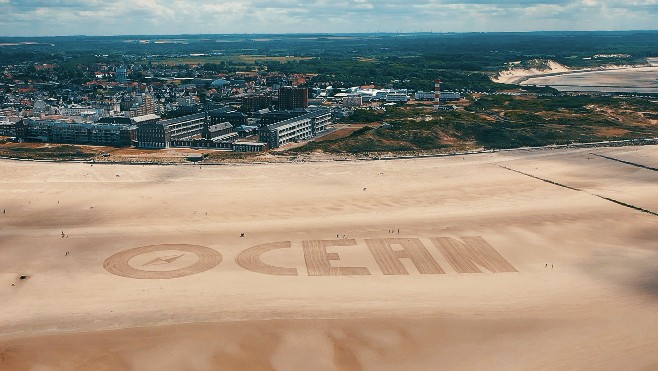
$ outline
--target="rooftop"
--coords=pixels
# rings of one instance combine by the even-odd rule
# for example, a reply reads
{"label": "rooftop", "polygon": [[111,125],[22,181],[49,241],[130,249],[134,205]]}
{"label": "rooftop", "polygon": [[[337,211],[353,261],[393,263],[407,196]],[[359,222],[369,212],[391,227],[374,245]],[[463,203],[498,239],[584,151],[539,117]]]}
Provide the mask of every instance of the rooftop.
{"label": "rooftop", "polygon": [[170,119],[164,120],[162,120],[162,123],[166,125],[182,122],[193,120],[206,117],[205,116],[205,112],[200,112],[202,113],[197,113],[195,114],[182,116]]}
{"label": "rooftop", "polygon": [[146,114],[148,115],[137,116],[132,118],[134,122],[138,124],[144,122],[154,120],[159,120],[161,117],[157,115],[153,114]]}
{"label": "rooftop", "polygon": [[234,116],[235,117],[247,117],[244,113],[236,111],[229,111],[231,112],[216,110],[215,111],[211,111],[210,114],[211,116],[228,117]]}
{"label": "rooftop", "polygon": [[212,132],[226,129],[231,128],[233,127],[231,123],[227,122],[222,122],[208,127],[208,130]]}
{"label": "rooftop", "polygon": [[318,108],[308,113],[286,120],[276,123],[267,126],[268,129],[272,128],[278,128],[295,123],[296,122],[302,120],[314,118],[320,115],[330,113],[329,109],[322,108]]}

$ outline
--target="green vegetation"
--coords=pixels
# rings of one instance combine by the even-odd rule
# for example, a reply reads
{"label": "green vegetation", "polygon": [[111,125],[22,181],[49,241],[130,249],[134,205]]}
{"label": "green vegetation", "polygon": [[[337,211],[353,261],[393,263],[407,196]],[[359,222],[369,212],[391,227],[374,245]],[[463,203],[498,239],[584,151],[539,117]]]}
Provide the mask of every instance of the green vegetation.
{"label": "green vegetation", "polygon": [[[199,76],[189,65],[201,65],[203,71],[225,74],[248,71],[275,72],[287,74],[318,74],[309,83],[328,84],[337,87],[346,87],[366,84],[387,85],[418,90],[431,90],[434,78],[442,79],[446,90],[498,91],[511,86],[493,83],[488,76],[507,68],[509,62],[521,62],[522,66],[538,59],[551,59],[570,67],[600,66],[606,64],[625,64],[644,63],[646,58],[658,56],[658,32],[556,32],[510,33],[416,34],[407,35],[389,34],[344,35],[339,38],[317,35],[198,35],[145,37],[117,36],[97,37],[93,36],[26,38],[0,38],[0,66],[12,64],[49,63],[55,66],[56,81],[81,82],[92,77],[97,65],[131,65],[135,80],[140,80],[140,75],[151,67],[163,64],[179,66],[178,77],[194,77]],[[33,70],[15,76],[18,80],[49,81],[48,72]],[[535,88],[539,92],[546,88]]]}
{"label": "green vegetation", "polygon": [[49,145],[47,146],[31,144],[26,144],[0,143],[0,156],[5,157],[27,159],[39,159],[62,160],[70,160],[91,159],[98,154],[88,147],[72,145]]}
{"label": "green vegetation", "polygon": [[220,151],[211,151],[205,154],[203,162],[209,162],[209,163],[227,160],[247,160],[255,158],[261,155],[260,153],[252,152],[242,152]]}
{"label": "green vegetation", "polygon": [[[254,65],[260,62],[265,62],[269,63],[273,62],[284,63],[311,59],[312,57],[279,56],[255,55],[228,55],[226,56],[209,56],[187,57],[180,57],[160,59],[154,61],[154,63],[172,66],[177,65],[216,65],[225,66],[231,63],[235,64],[236,63],[243,65]],[[148,61],[145,60],[140,63],[145,63]]]}
{"label": "green vegetation", "polygon": [[355,131],[347,138],[310,143],[292,151],[299,152],[320,150],[332,153],[394,152],[439,151],[478,147],[497,149],[558,144],[653,137],[658,136],[658,127],[634,113],[641,111],[652,111],[645,117],[658,113],[658,104],[641,99],[624,99],[608,97],[574,96],[544,97],[519,97],[504,95],[482,96],[464,110],[437,112],[423,108],[406,109],[394,108],[385,113],[379,111],[359,110],[350,118],[350,122],[371,123],[378,122],[384,124],[377,128],[365,127]]}
{"label": "green vegetation", "polygon": [[453,90],[460,89],[486,91],[494,91],[513,87],[515,86],[493,83],[486,73],[464,68],[463,63],[450,63],[442,58],[418,56],[405,58],[393,57],[386,57],[370,62],[327,56],[312,59],[285,63],[266,62],[269,71],[277,70],[287,74],[299,73],[318,74],[311,82],[318,84],[327,84],[337,87],[346,87],[368,85],[387,86],[402,86],[415,90],[432,91],[434,87],[434,79],[442,79],[444,90]]}

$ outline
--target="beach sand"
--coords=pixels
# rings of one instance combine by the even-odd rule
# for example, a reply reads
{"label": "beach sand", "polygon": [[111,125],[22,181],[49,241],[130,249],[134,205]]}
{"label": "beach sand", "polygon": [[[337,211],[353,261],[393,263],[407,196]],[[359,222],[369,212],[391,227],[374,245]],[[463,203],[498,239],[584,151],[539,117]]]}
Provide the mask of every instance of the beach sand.
{"label": "beach sand", "polygon": [[524,80],[515,80],[522,85],[550,86],[560,91],[568,91],[572,92],[583,91],[610,92],[658,93],[658,66],[645,66],[641,67],[626,67],[612,68],[600,70],[591,70],[575,71],[559,74],[540,75],[532,76]]}
{"label": "beach sand", "polygon": [[[504,152],[441,158],[211,166],[156,166],[0,161],[0,298],[0,370],[427,370],[431,369],[544,370],[618,369],[655,370],[658,364],[658,214],[658,152],[657,146]],[[482,240],[481,248],[459,264],[440,241],[463,247]],[[597,154],[649,167],[643,168],[601,157]],[[396,258],[381,263],[389,247]],[[147,278],[131,278],[137,272],[148,272]],[[460,273],[470,266],[481,273]],[[487,269],[483,255],[496,264]]]}

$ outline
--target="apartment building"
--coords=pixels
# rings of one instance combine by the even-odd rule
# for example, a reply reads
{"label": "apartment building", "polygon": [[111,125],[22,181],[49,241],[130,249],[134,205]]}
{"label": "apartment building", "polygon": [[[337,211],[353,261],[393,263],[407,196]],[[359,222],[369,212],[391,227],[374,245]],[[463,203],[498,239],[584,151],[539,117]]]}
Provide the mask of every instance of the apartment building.
{"label": "apartment building", "polygon": [[16,137],[21,140],[26,141],[51,142],[56,143],[81,144],[116,146],[130,146],[135,138],[136,125],[93,123],[77,123],[54,120],[37,120],[27,119],[20,122],[15,125]]}
{"label": "apartment building", "polygon": [[279,110],[291,110],[308,107],[308,89],[299,87],[286,86],[282,87],[278,90],[278,104]]}
{"label": "apartment building", "polygon": [[189,115],[167,120],[162,120],[139,125],[136,132],[137,140],[137,146],[140,148],[167,148],[172,140],[181,140],[196,137],[200,138],[206,123],[206,117],[205,113],[197,113],[199,114]]}
{"label": "apartment building", "polygon": [[331,113],[328,109],[320,108],[313,111],[294,118],[282,121],[269,125],[262,126],[259,131],[260,137],[260,141],[268,144],[269,148],[277,148],[286,144],[310,138],[325,130],[332,121],[332,117]]}

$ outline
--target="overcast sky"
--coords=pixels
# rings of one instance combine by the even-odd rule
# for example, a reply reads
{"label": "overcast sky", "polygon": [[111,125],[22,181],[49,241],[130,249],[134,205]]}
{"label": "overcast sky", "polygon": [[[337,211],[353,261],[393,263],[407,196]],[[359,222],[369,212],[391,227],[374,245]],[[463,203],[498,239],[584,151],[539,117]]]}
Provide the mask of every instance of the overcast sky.
{"label": "overcast sky", "polygon": [[586,30],[635,30],[658,29],[658,0],[514,0],[508,1],[472,0],[239,0],[0,0],[0,36],[159,34],[236,33],[341,33],[364,32],[411,32],[422,31],[445,32],[495,31]]}

